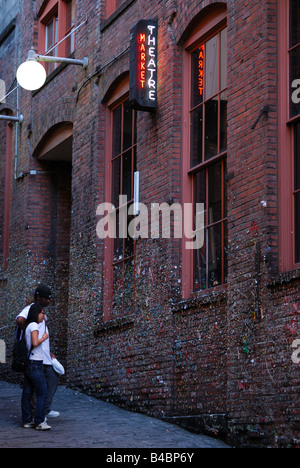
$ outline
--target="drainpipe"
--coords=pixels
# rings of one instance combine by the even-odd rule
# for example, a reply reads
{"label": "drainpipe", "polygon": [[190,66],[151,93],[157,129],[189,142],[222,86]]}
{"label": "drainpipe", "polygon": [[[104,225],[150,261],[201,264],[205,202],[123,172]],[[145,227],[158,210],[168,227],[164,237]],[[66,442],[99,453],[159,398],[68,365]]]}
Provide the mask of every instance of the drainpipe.
{"label": "drainpipe", "polygon": [[[16,121],[16,127],[15,146],[15,167],[14,176],[15,180],[16,180],[21,177],[22,179],[22,175],[18,176],[17,172],[18,162],[18,137],[20,120]],[[17,117],[19,117],[19,86],[17,86]]]}

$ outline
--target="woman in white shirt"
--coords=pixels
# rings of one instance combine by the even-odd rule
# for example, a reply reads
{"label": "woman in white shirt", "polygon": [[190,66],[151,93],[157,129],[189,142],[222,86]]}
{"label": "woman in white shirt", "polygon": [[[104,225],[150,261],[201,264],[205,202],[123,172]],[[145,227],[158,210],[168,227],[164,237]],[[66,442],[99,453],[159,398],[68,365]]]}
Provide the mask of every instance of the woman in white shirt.
{"label": "woman in white shirt", "polygon": [[[44,320],[44,310],[40,304],[36,303],[30,307],[26,324],[25,336],[27,347],[29,354],[29,364],[24,376],[24,383],[22,397],[22,415],[24,428],[34,428],[38,430],[48,430],[52,428],[45,422],[45,406],[48,394],[47,385],[43,368],[43,352],[42,343],[48,339],[48,335],[46,332],[46,324],[44,331],[42,326],[39,332],[39,326]],[[37,396],[34,418],[32,422],[32,411],[31,400],[34,390]]]}

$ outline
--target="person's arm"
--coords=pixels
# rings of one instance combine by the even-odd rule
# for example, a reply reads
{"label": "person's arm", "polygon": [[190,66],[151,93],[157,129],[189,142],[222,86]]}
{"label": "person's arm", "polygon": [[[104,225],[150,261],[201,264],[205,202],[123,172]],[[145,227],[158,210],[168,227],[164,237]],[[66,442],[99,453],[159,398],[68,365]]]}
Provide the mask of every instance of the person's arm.
{"label": "person's arm", "polygon": [[17,316],[16,322],[20,329],[21,328],[23,330],[25,329],[26,323],[26,319],[24,317],[20,316],[18,318]]}
{"label": "person's arm", "polygon": [[48,339],[48,334],[46,333],[45,332],[40,340],[38,337],[38,330],[33,330],[31,334],[31,339],[32,345],[34,348],[38,346]]}

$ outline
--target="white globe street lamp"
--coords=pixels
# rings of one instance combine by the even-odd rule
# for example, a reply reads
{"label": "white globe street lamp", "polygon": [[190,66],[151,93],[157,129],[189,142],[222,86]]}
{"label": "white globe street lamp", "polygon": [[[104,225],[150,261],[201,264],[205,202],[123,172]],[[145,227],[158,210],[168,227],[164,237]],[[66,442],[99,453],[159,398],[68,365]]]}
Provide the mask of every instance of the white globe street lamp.
{"label": "white globe street lamp", "polygon": [[47,78],[46,71],[42,64],[37,62],[37,60],[34,55],[35,55],[33,51],[30,51],[28,55],[28,59],[18,67],[17,74],[16,73],[17,80],[20,86],[26,90],[33,91],[41,88],[44,84]]}
{"label": "white globe street lamp", "polygon": [[61,63],[82,66],[85,70],[88,66],[88,58],[86,57],[82,60],[73,59],[57,57],[47,56],[36,54],[32,48],[28,53],[28,57],[26,61],[20,65],[17,71],[16,77],[18,82],[21,87],[27,90],[32,91],[39,89],[43,86],[45,82],[47,77],[45,69],[42,64],[38,63],[40,61],[55,63]]}

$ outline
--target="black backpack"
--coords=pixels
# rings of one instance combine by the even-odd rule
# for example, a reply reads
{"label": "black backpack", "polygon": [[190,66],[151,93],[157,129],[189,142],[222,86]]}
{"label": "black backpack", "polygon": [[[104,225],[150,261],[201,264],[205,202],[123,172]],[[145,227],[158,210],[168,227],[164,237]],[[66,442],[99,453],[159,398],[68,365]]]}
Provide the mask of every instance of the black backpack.
{"label": "black backpack", "polygon": [[29,362],[29,354],[26,343],[25,336],[25,332],[23,332],[21,336],[21,333],[18,332],[21,330],[18,330],[16,339],[13,348],[13,354],[12,365],[11,367],[14,372],[25,372],[28,366]]}

